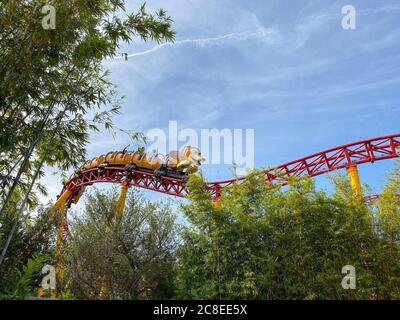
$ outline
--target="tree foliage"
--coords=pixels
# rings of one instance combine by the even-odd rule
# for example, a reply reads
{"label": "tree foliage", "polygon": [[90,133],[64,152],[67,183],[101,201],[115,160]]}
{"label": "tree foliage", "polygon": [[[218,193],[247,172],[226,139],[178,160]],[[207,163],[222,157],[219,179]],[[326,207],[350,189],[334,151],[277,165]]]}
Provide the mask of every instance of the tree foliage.
{"label": "tree foliage", "polygon": [[[0,274],[0,293],[10,296],[17,290],[16,284],[25,265],[29,264],[29,261],[43,261],[35,258],[45,256],[48,262],[52,262],[52,249],[54,246],[54,231],[49,234],[50,243],[46,244],[46,231],[50,230],[55,221],[53,216],[45,207],[41,206],[38,210],[36,216],[28,219],[23,223],[19,220],[16,234],[13,241],[10,244],[8,254],[3,262]],[[0,217],[0,239],[5,239],[14,221],[10,216]],[[33,279],[38,285],[36,273],[36,278]],[[36,285],[36,291],[39,288]]]}
{"label": "tree foliage", "polygon": [[[161,9],[153,14],[148,13],[144,4],[136,12],[128,13],[125,9],[125,0],[98,0],[44,1],[30,0],[22,1],[9,0],[1,2],[0,11],[0,221],[5,220],[0,233],[0,268],[8,248],[7,241],[17,233],[20,242],[26,227],[26,221],[39,202],[37,197],[46,192],[45,187],[37,182],[44,174],[43,167],[46,165],[55,167],[62,171],[79,166],[85,159],[85,153],[90,130],[97,130],[100,125],[111,130],[116,130],[111,117],[120,111],[121,98],[117,93],[117,88],[109,79],[110,72],[104,66],[103,59],[119,56],[120,44],[139,40],[153,40],[157,42],[173,40],[174,33],[171,29],[172,19]],[[56,16],[56,29],[48,30],[42,27],[42,21],[45,16],[41,8],[46,4],[54,5]],[[141,135],[133,132],[132,139],[137,140]],[[16,256],[17,252],[9,252],[9,256]]]}
{"label": "tree foliage", "polygon": [[169,205],[164,203],[151,203],[147,201],[139,194],[133,190],[129,193],[125,210],[121,221],[118,226],[115,220],[115,208],[118,192],[114,191],[106,193],[96,191],[88,196],[84,214],[72,220],[72,235],[71,240],[65,252],[68,271],[68,285],[77,298],[94,299],[149,299],[172,298],[174,290],[173,282],[174,272],[175,254],[177,243],[177,230],[174,216]]}
{"label": "tree foliage", "polygon": [[[164,203],[152,203],[144,199],[140,192],[131,190],[120,225],[114,218],[118,190],[103,192],[96,190],[88,194],[85,207],[70,218],[71,234],[64,247],[65,281],[57,288],[63,292],[60,298],[101,299],[368,299],[400,299],[400,288],[399,197],[399,180],[400,164],[388,175],[388,182],[378,202],[372,206],[353,196],[347,178],[339,173],[331,176],[333,192],[317,190],[312,179],[294,180],[286,187],[273,187],[266,184],[262,175],[255,172],[242,182],[224,189],[220,207],[215,206],[206,190],[203,176],[191,176],[188,186],[191,191],[189,203],[180,208],[187,221],[179,225],[176,221],[173,207]],[[13,252],[20,253],[5,260],[9,269],[1,278],[4,297],[22,297],[33,292],[38,280],[31,257],[49,252],[48,260],[54,261],[54,234],[50,235],[48,249],[44,250],[43,230],[47,223],[53,223],[44,210],[36,219],[29,221],[30,231],[13,244]],[[352,265],[356,271],[356,288],[347,290],[342,287],[342,267]]]}
{"label": "tree foliage", "polygon": [[[223,194],[221,208],[214,206],[206,189],[202,177],[192,176],[189,183],[191,203],[182,208],[190,223],[182,232],[183,244],[179,249],[179,257],[177,281],[178,297],[193,299],[367,299],[400,298],[400,245],[398,241],[399,224],[398,179],[399,167],[392,174],[377,211],[369,207],[358,198],[353,197],[348,182],[343,176],[333,175],[332,180],[335,191],[333,195],[317,190],[312,179],[294,181],[287,187],[271,187],[266,185],[262,175],[254,173],[242,183],[228,187]],[[347,265],[354,266],[356,271],[356,290],[344,290],[341,284],[343,277],[342,268]]]}
{"label": "tree foliage", "polygon": [[[21,1],[9,0],[2,4],[0,10],[0,177],[1,181],[0,196],[0,204],[9,201],[9,197],[19,188],[22,195],[29,193],[29,185],[34,184],[36,190],[44,191],[44,187],[34,182],[43,174],[40,170],[43,165],[51,165],[63,170],[77,166],[85,160],[85,148],[88,141],[89,129],[96,130],[98,124],[113,129],[112,116],[119,112],[120,100],[115,87],[108,77],[110,73],[101,62],[105,59],[119,55],[120,44],[124,42],[128,43],[136,39],[162,41],[173,40],[174,33],[171,29],[171,19],[162,9],[154,14],[147,13],[144,4],[137,12],[129,13],[125,11],[125,0],[102,0],[96,1],[86,0],[52,1],[56,14],[56,29],[50,30],[42,28],[42,6],[48,2],[35,0]],[[31,205],[36,202],[29,198]]]}

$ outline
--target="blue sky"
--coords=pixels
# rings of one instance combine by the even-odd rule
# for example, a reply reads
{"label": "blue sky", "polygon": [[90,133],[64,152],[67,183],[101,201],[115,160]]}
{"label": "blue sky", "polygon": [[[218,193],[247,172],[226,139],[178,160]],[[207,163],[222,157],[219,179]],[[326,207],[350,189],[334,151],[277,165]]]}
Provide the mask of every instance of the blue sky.
{"label": "blue sky", "polygon": [[[145,132],[152,128],[167,129],[169,120],[178,120],[179,130],[188,127],[195,129],[255,129],[255,167],[274,166],[303,156],[346,143],[399,132],[400,98],[400,1],[357,1],[353,0],[339,1],[277,1],[177,0],[161,1],[147,0],[148,11],[163,7],[174,20],[173,27],[176,32],[175,44],[157,48],[155,43],[136,41],[128,46],[122,46],[121,51],[132,55],[127,62],[120,59],[104,61],[104,65],[112,71],[112,81],[118,85],[120,94],[125,96],[121,115],[115,117],[115,123],[121,128]],[[88,158],[113,150],[121,149],[130,143],[128,138],[122,134],[113,139],[107,132],[93,134],[88,149]],[[379,192],[386,173],[393,165],[393,160],[359,167],[362,181],[373,186],[375,192]],[[357,30],[344,30],[341,25],[341,8],[349,3],[357,9]],[[209,181],[229,178],[231,174],[228,165],[206,165],[202,168]],[[60,191],[61,177],[50,175],[44,181],[48,187],[51,200]],[[327,188],[327,177],[318,177],[318,187]],[[166,196],[145,192],[150,199],[160,199]],[[137,9],[141,3],[134,1],[128,7],[128,11]]]}

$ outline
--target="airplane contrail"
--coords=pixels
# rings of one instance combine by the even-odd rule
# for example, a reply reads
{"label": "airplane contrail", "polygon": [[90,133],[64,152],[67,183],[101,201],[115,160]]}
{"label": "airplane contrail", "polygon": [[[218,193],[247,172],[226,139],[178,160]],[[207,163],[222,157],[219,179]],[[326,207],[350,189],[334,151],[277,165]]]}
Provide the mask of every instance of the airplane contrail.
{"label": "airplane contrail", "polygon": [[241,41],[251,39],[262,38],[266,37],[270,35],[276,34],[276,32],[271,29],[257,29],[259,30],[248,31],[237,33],[231,33],[220,36],[214,37],[194,39],[190,39],[180,40],[173,42],[167,42],[156,46],[150,49],[143,51],[118,57],[113,58],[112,60],[116,60],[125,59],[125,57],[134,57],[146,55],[153,52],[157,51],[164,47],[170,46],[172,47],[179,46],[187,44],[194,44],[202,46],[213,42],[217,42],[223,40],[232,40]]}
{"label": "airplane contrail", "polygon": [[[203,46],[207,44],[224,40],[229,40],[242,41],[252,39],[258,39],[279,34],[278,30],[261,28],[259,29],[235,33],[231,33],[215,37],[192,39],[179,40],[174,42],[168,42],[155,46],[150,49],[130,54],[122,54],[119,56],[105,60],[121,60],[127,58],[142,56],[155,52],[165,47],[174,47],[189,44],[193,44]],[[400,5],[388,5],[374,8],[367,8],[357,11],[357,15],[368,15],[376,13],[396,10],[400,9]],[[323,18],[329,19],[338,17],[342,15],[342,13],[337,13],[333,14],[324,14],[304,18],[307,20],[313,20]],[[301,21],[297,22],[301,24]]]}

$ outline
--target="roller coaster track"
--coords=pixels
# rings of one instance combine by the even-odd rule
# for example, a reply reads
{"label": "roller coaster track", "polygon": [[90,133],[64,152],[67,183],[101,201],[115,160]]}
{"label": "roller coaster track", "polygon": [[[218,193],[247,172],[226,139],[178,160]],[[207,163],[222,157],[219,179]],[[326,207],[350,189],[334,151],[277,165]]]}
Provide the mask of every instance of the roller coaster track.
{"label": "roller coaster track", "polygon": [[[134,186],[162,193],[185,198],[189,192],[183,179],[161,176],[123,166],[102,166],[76,172],[65,185],[53,208],[60,214],[57,220],[57,234],[55,254],[57,262],[56,272],[61,279],[63,278],[64,268],[61,256],[62,242],[68,239],[69,229],[65,206],[77,201],[84,190],[84,187],[98,183],[117,183],[122,185],[120,197],[117,202],[116,217],[123,213],[123,206],[128,188]],[[352,180],[361,188],[356,165],[400,157],[400,134],[394,134],[348,144],[327,150],[283,164],[274,168],[268,169],[262,172],[265,176],[265,180],[273,184],[285,185],[290,177],[313,177],[339,169],[348,168],[350,183],[353,189]],[[241,177],[227,180],[207,182],[207,187],[216,205],[220,205],[221,190],[225,187],[243,181],[247,177]],[[365,202],[369,203],[377,201],[378,195],[365,197]],[[354,194],[363,194],[358,192]]]}
{"label": "roller coaster track", "polygon": [[[400,134],[394,134],[370,139],[344,145],[307,156],[278,166],[264,171],[266,180],[273,184],[278,184],[285,185],[289,177],[313,177],[340,169],[347,168],[351,166],[400,157]],[[145,172],[138,170],[128,170],[123,166],[111,166],[103,168],[92,168],[88,170],[79,172],[65,184],[61,194],[68,190],[73,194],[67,202],[71,202],[73,195],[78,193],[82,187],[98,183],[115,183],[124,184],[130,187],[134,186],[162,193],[179,197],[186,197],[188,193],[185,182],[181,179],[166,177],[165,176],[159,177],[152,173]],[[224,187],[243,181],[247,177],[241,177],[232,179],[219,181],[207,182],[207,186],[214,200],[219,198]],[[373,201],[377,196],[370,196],[366,201]]]}

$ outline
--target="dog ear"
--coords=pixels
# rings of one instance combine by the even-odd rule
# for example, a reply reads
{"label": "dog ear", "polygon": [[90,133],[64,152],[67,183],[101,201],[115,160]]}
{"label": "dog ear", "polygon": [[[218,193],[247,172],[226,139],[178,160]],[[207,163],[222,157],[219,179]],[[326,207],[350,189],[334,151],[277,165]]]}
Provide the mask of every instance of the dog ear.
{"label": "dog ear", "polygon": [[190,156],[191,152],[191,148],[190,146],[186,146],[184,153],[186,159],[187,158]]}

